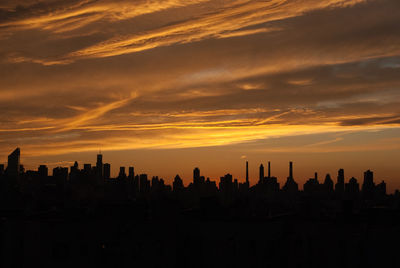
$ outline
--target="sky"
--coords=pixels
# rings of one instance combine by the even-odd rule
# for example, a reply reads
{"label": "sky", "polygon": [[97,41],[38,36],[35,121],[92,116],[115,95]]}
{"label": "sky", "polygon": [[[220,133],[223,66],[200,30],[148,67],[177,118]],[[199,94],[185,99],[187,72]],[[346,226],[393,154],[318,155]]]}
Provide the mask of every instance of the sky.
{"label": "sky", "polygon": [[229,172],[240,181],[245,179],[245,162],[249,161],[251,183],[256,183],[259,163],[272,162],[272,172],[282,185],[288,175],[288,161],[294,161],[294,179],[301,185],[317,171],[322,182],[328,172],[336,182],[337,170],[344,167],[347,181],[352,175],[362,183],[363,172],[368,169],[374,170],[376,182],[387,181],[389,192],[400,187],[400,0],[138,0],[132,1],[88,0],[1,0],[0,5],[0,162],[6,163],[8,154],[16,147],[21,147],[22,162],[28,170],[44,163],[51,167],[72,165],[73,161],[95,163],[97,153],[101,150],[105,161],[111,163],[114,176],[120,166],[135,166],[136,172],[163,177],[169,183],[178,172],[187,184],[191,181],[193,168],[199,165],[202,175],[215,180]]}

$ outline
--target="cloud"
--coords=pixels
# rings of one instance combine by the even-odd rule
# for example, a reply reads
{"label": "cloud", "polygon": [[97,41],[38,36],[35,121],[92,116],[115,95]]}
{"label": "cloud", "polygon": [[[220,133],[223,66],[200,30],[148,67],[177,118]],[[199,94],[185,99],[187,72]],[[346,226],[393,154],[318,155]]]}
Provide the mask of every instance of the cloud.
{"label": "cloud", "polygon": [[[72,52],[66,55],[61,55],[47,59],[33,59],[21,56],[11,60],[15,62],[28,61],[46,65],[61,64],[67,64],[79,59],[109,57],[139,52],[159,47],[190,43],[212,38],[222,38],[235,37],[273,31],[280,29],[275,27],[265,27],[250,29],[246,28],[299,16],[307,12],[320,9],[346,7],[365,2],[361,0],[346,1],[342,0],[331,0],[319,1],[311,0],[303,1],[297,0],[283,2],[278,0],[268,1],[251,1],[237,0],[235,1],[224,1],[214,12],[205,12],[197,18],[190,19],[167,26],[125,35],[118,35],[106,40]],[[101,2],[93,4],[85,2],[62,8],[58,11],[14,21],[4,22],[0,27],[13,27],[38,28],[60,33],[77,29],[100,20],[116,21],[129,19],[138,16],[156,12],[174,7],[196,4],[203,1],[184,1],[170,0],[152,3],[145,1],[133,4],[125,3]]]}
{"label": "cloud", "polygon": [[[138,9],[134,9],[132,2],[76,1],[71,4],[50,1],[38,5],[28,1],[17,9],[9,3],[2,6],[4,17],[0,31],[7,33],[0,44],[1,67],[0,124],[1,137],[0,145],[3,151],[19,145],[29,154],[45,155],[98,150],[99,146],[106,150],[179,148],[194,148],[212,146],[230,146],[283,137],[294,140],[297,136],[318,133],[322,136],[340,132],[355,132],[398,129],[400,122],[399,88],[400,36],[398,13],[393,12],[399,4],[395,1],[293,1],[137,1]],[[330,136],[327,140],[310,142],[298,149],[280,143],[280,148],[269,148],[276,151],[304,150],[309,152],[320,150],[359,150],[362,145],[352,146],[351,142]],[[377,138],[372,148],[389,148],[389,141],[383,145]]]}

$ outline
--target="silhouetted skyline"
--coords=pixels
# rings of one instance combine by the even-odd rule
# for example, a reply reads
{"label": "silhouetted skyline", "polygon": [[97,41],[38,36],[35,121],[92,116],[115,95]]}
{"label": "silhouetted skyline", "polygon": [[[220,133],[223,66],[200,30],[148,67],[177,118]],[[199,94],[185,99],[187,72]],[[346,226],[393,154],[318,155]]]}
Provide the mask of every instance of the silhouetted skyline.
{"label": "silhouetted skyline", "polygon": [[[386,196],[386,184],[383,179],[378,185],[374,181],[374,176],[372,171],[368,169],[364,172],[363,183],[361,187],[356,178],[350,177],[347,182],[344,174],[344,170],[340,168],[338,172],[336,184],[332,180],[330,174],[326,174],[324,182],[319,183],[317,171],[314,173],[314,177],[307,180],[302,188],[303,191],[308,193],[319,192],[335,192],[339,195],[343,195],[346,192],[358,193],[361,191],[364,197],[373,198],[376,191]],[[115,177],[110,177],[111,163],[103,163],[103,155],[100,151],[97,155],[96,165],[92,167],[92,163],[83,163],[83,169],[79,169],[79,164],[76,160],[73,166],[67,167],[57,167],[53,169],[52,177],[58,177],[60,169],[66,171],[65,181],[69,180],[81,172],[87,176],[95,178],[98,182],[108,180],[112,181],[125,180],[129,179],[137,181],[137,186],[144,176],[147,178],[147,174],[135,174],[135,166],[129,166],[127,175],[125,166],[119,167],[119,174]],[[245,178],[234,178],[235,184],[234,186],[239,190],[240,185],[248,189],[265,184],[274,191],[295,192],[301,191],[295,179],[293,162],[289,160],[288,172],[288,176],[281,188],[277,177],[271,176],[271,162],[268,161],[267,177],[265,173],[264,165],[261,163],[258,169],[259,173],[258,179],[255,183],[251,184],[249,174],[249,162],[245,160]],[[20,148],[16,148],[8,157],[8,161],[7,166],[1,166],[0,171],[0,175],[17,179],[28,174],[36,174],[40,177],[46,178],[50,176],[47,165],[40,165],[37,170],[25,170],[24,166],[20,163],[21,152]],[[190,187],[193,185],[205,184],[205,177],[201,175],[199,167],[193,168],[193,180],[182,180],[178,173],[173,182],[169,187],[176,185],[181,188]],[[233,176],[229,173],[222,177],[219,183],[219,191],[226,183],[231,184],[233,180]],[[154,175],[151,186],[158,183],[158,176]],[[150,187],[150,182],[144,182],[148,179],[143,182]],[[164,179],[160,178],[161,179],[164,186]],[[207,181],[211,182],[208,176]],[[215,181],[213,183],[217,185]]]}
{"label": "silhouetted skyline", "polygon": [[0,0],[0,267],[230,267],[363,267],[400,267],[397,245],[400,240],[400,167],[400,0],[171,0]]}
{"label": "silhouetted skyline", "polygon": [[[303,192],[298,187],[295,162],[288,162],[286,180],[281,180],[274,176],[273,165],[269,160],[266,173],[263,164],[258,165],[258,181],[254,184],[249,183],[249,161],[243,161],[244,179],[238,179],[227,173],[216,180],[211,179],[198,167],[193,167],[191,180],[187,183],[177,174],[170,186],[163,178],[136,172],[135,165],[119,167],[118,177],[111,178],[109,172],[111,164],[104,162],[103,153],[93,154],[95,164],[74,162],[70,167],[55,167],[51,173],[46,165],[41,165],[35,170],[26,170],[20,160],[22,151],[18,148],[9,154],[7,166],[0,165],[0,215],[2,227],[0,233],[1,262],[5,267],[36,265],[73,265],[89,263],[102,268],[111,265],[136,265],[150,267],[220,267],[228,263],[230,267],[240,267],[244,265],[283,267],[297,267],[310,264],[315,267],[353,267],[353,263],[367,263],[373,267],[384,263],[386,267],[395,267],[396,258],[390,241],[399,238],[398,228],[400,221],[400,191],[387,195],[386,183],[374,177],[373,171],[365,170],[363,179],[347,178],[344,169],[338,169],[336,184],[328,173],[323,181],[317,172],[304,185]],[[366,252],[373,252],[373,258]],[[359,247],[351,247],[355,242]]]}

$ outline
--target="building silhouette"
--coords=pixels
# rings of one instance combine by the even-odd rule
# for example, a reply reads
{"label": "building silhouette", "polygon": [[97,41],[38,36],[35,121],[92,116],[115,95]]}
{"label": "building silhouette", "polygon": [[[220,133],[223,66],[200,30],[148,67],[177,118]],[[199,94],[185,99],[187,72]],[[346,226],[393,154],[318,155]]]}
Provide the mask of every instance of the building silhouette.
{"label": "building silhouette", "polygon": [[364,172],[364,180],[362,186],[362,190],[363,198],[366,199],[373,199],[374,197],[375,188],[375,184],[373,180],[373,172],[369,170],[368,170]]}
{"label": "building silhouette", "polygon": [[8,157],[7,174],[9,177],[14,178],[18,177],[20,173],[21,169],[20,162],[20,148],[16,148]]}
{"label": "building silhouette", "polygon": [[105,163],[103,167],[103,173],[104,173],[103,175],[104,179],[108,179],[110,178],[111,168],[110,164],[109,163]]}
{"label": "building silhouette", "polygon": [[102,180],[104,176],[103,158],[102,154],[99,153],[97,156],[96,169],[96,174],[98,178],[98,179]]}
{"label": "building silhouette", "polygon": [[298,192],[298,185],[295,181],[293,177],[293,163],[291,162],[289,162],[289,175],[287,178],[287,180],[282,189],[284,191],[290,193],[294,193]]}
{"label": "building silhouette", "polygon": [[263,164],[260,164],[259,169],[259,183],[263,183],[262,182],[264,179],[264,168]]}
{"label": "building silhouette", "polygon": [[345,190],[345,185],[344,170],[339,168],[337,178],[337,183],[335,185],[335,192],[338,197],[343,197]]}

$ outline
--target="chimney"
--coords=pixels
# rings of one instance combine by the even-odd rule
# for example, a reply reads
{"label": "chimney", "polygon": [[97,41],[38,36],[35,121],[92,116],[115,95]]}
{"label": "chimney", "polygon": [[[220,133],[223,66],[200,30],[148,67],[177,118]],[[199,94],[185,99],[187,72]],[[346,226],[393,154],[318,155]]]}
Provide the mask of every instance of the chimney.
{"label": "chimney", "polygon": [[249,183],[248,166],[248,161],[246,161],[246,183]]}

